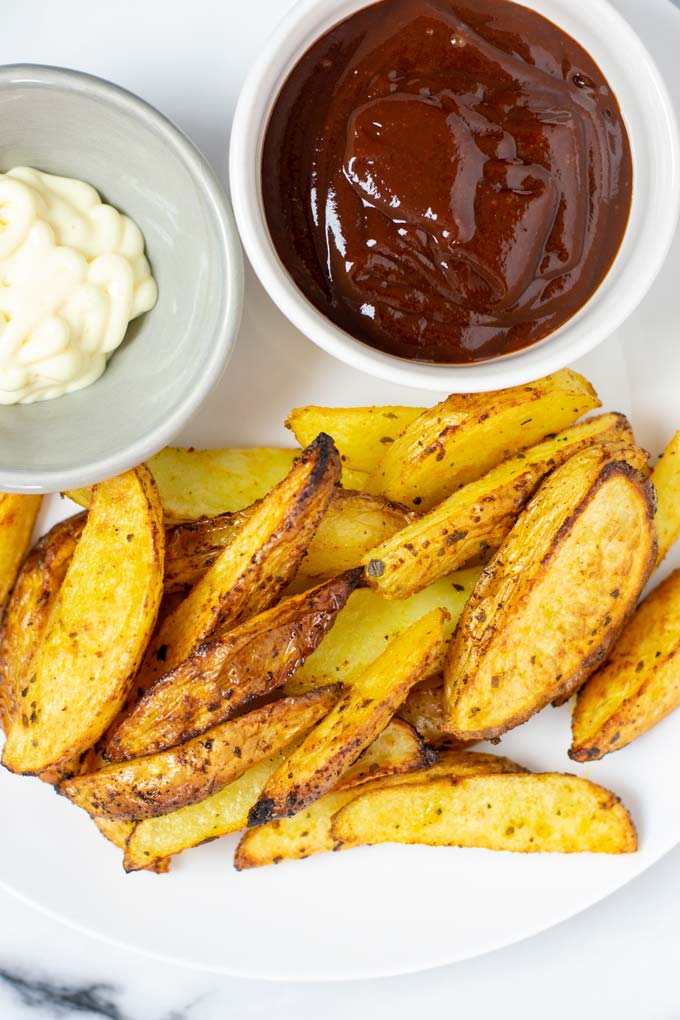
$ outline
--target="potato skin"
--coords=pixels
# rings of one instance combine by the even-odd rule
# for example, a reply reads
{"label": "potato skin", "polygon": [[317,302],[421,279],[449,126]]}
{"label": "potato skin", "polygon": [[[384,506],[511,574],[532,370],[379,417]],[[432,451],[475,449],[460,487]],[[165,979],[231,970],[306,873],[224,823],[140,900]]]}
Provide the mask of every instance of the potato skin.
{"label": "potato skin", "polygon": [[423,688],[419,686],[412,689],[398,711],[398,718],[405,720],[413,726],[427,744],[438,751],[446,751],[461,750],[469,745],[469,742],[460,741],[447,731],[448,715],[445,704],[443,680],[440,676],[436,687]]}
{"label": "potato skin", "polygon": [[494,738],[521,723],[550,702],[576,690],[601,663],[632,612],[648,578],[657,552],[653,527],[654,493],[648,478],[622,461],[603,462],[604,452],[593,447],[572,458],[550,476],[527,506],[505,543],[483,573],[466,607],[448,652],[445,672],[450,731],[463,740]]}
{"label": "potato skin", "polygon": [[265,705],[247,714],[214,727],[201,736],[164,752],[109,766],[90,774],[63,781],[58,791],[92,815],[117,820],[130,821],[162,815],[210,796],[244,773],[248,768],[279,750],[323,717],[331,708],[341,692],[341,685],[337,685]]}
{"label": "potato skin", "polygon": [[576,852],[629,853],[637,850],[637,836],[630,816],[618,797],[602,787],[579,777],[554,773],[528,774],[479,774],[461,778],[450,777],[374,790],[361,789],[358,796],[334,815],[331,830],[332,838],[340,845],[354,846],[386,842],[479,848],[520,852]]}
{"label": "potato skin", "polygon": [[106,742],[105,757],[114,762],[159,752],[196,737],[233,715],[244,704],[281,686],[318,645],[359,580],[360,570],[354,570],[290,599],[205,642],[183,662],[163,675],[128,711],[112,729]]}
{"label": "potato skin", "polygon": [[595,760],[622,748],[649,730],[680,705],[680,570],[676,570],[643,601],[621,636],[608,660],[579,691],[572,720],[573,743],[568,754],[574,760],[584,762]]}
{"label": "potato skin", "polygon": [[62,765],[91,747],[114,718],[128,694],[156,620],[162,594],[164,531],[159,494],[150,472],[143,466],[96,486],[89,516],[72,557],[36,658],[20,713],[8,732],[2,762],[12,771],[33,774]]}

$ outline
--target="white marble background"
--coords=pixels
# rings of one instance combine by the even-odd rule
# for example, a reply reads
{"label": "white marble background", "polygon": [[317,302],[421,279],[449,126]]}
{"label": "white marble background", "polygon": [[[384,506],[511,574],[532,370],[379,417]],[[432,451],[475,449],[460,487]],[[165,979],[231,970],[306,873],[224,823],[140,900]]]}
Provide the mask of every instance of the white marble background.
{"label": "white marble background", "polygon": [[[344,1020],[348,1017],[403,1020],[431,1015],[498,1016],[505,1020],[570,1020],[574,1017],[616,1016],[618,1020],[676,1020],[680,1015],[680,990],[677,977],[680,942],[680,847],[635,881],[592,909],[550,931],[515,946],[472,961],[408,977],[340,984],[273,984],[219,977],[161,963],[105,945],[63,926],[0,892],[0,1020],[226,1020],[230,1018],[294,1017],[298,1020]],[[25,0],[13,5],[7,0],[0,23],[0,62],[25,60],[62,63],[107,75],[106,32],[113,18],[129,18],[131,72],[125,83],[155,102],[154,83],[173,62],[173,85],[164,82],[164,97],[172,89],[170,113],[218,165],[223,165],[226,128],[235,96],[212,94],[204,116],[185,121],[190,104],[181,72],[182,55],[163,53],[163,24],[166,17],[187,19],[187,46],[194,46],[192,14],[199,6],[204,16],[235,0],[100,0],[99,5],[80,0]],[[244,74],[265,19],[244,15],[240,45],[230,49],[229,57]],[[135,37],[135,12],[140,4],[157,12],[157,45],[140,61],[140,40]],[[647,0],[617,0],[631,20],[639,22],[654,5]],[[223,60],[228,40],[201,38],[208,68],[211,61]],[[96,62],[81,41],[93,34],[92,20],[104,37]],[[287,8],[291,0],[258,0],[259,15]],[[11,819],[0,820],[0,838],[12,839]],[[208,111],[216,107],[224,111],[221,131]],[[21,44],[9,50],[7,27],[12,40]]]}

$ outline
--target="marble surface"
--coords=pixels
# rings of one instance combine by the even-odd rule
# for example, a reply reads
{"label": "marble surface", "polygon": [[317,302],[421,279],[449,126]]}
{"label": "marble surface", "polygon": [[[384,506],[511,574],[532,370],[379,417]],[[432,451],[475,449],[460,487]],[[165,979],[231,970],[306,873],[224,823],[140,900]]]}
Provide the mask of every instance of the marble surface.
{"label": "marble surface", "polygon": [[[65,927],[0,892],[0,1020],[91,1020],[221,1020],[228,1017],[264,1018],[273,1015],[309,1020],[322,1015],[327,1020],[350,1016],[397,1020],[434,1014],[501,1015],[504,1020],[571,1019],[575,1014],[617,1016],[617,1020],[670,1020],[680,1015],[680,997],[676,977],[680,932],[680,851],[678,847],[640,878],[595,907],[552,930],[507,949],[465,963],[402,978],[344,984],[271,984],[219,977],[161,963],[101,943]],[[120,54],[106,54],[106,29],[112,18],[125,17],[130,23],[129,72],[124,83],[160,103],[155,84],[164,75],[166,101],[168,68],[181,69],[182,55],[164,49],[163,18],[186,18],[188,7],[177,0],[144,0],[145,9],[157,12],[154,46],[133,31],[139,0],[93,5],[81,0],[65,0],[48,5],[39,0],[24,0],[12,9],[12,36],[23,44],[10,52],[0,36],[0,62],[28,60],[67,64],[120,78]],[[171,84],[171,115],[188,130],[212,160],[223,168],[225,138],[235,94],[212,91],[200,117],[188,118],[190,105],[186,83],[177,72]],[[264,26],[244,14],[240,45],[229,54],[238,75],[244,74]],[[222,59],[225,41],[217,36],[200,38],[207,66]],[[644,16],[648,0],[619,0],[632,21]],[[190,9],[209,17],[225,0],[194,0]],[[287,7],[290,0],[267,0],[267,10]],[[91,41],[98,32],[97,60],[82,40]],[[3,819],[2,838],[12,838],[11,820]],[[223,111],[224,125],[217,124],[214,109]],[[194,45],[191,30],[186,45]]]}

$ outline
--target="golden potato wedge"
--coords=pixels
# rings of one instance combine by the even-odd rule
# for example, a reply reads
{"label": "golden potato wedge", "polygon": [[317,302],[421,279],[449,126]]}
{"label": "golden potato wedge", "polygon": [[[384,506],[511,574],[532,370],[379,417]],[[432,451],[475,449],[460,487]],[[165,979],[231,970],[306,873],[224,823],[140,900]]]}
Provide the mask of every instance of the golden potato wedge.
{"label": "golden potato wedge", "polygon": [[41,503],[41,496],[15,494],[11,493],[0,493],[0,607],[4,604],[13,587],[19,570],[29,548],[32,532]]}
{"label": "golden potato wedge", "polygon": [[481,478],[459,489],[432,510],[367,552],[361,561],[366,567],[366,581],[377,592],[387,598],[405,598],[472,561],[488,549],[496,550],[510,531],[521,510],[545,476],[577,452],[596,443],[607,444],[612,458],[625,447],[635,459],[634,466],[642,468],[646,465],[647,455],[636,447],[630,426],[624,415],[604,414],[572,426],[560,434],[545,440],[495,467]]}
{"label": "golden potato wedge", "polygon": [[[167,523],[172,524],[241,510],[263,497],[284,478],[290,470],[299,450],[268,448],[205,450],[190,448],[166,448],[150,459],[148,465],[157,483]],[[84,508],[90,505],[91,488],[67,491],[67,496]]]}
{"label": "golden potato wedge", "polygon": [[445,674],[449,727],[454,736],[464,740],[494,738],[523,722],[546,705],[576,690],[603,660],[635,606],[655,561],[656,543],[653,526],[654,496],[649,478],[622,461],[606,462],[606,452],[595,446],[572,457],[545,481],[516,523],[503,546],[483,572],[465,608],[447,655]]}
{"label": "golden potato wedge", "polygon": [[362,488],[367,477],[376,470],[389,447],[425,409],[421,407],[381,406],[346,408],[333,408],[308,406],[293,409],[285,423],[287,428],[291,429],[301,446],[306,446],[320,431],[331,435],[340,454],[343,467],[342,484],[347,488]]}
{"label": "golden potato wedge", "polygon": [[636,738],[645,733],[680,705],[680,570],[676,570],[643,601],[615,646],[609,659],[579,691],[572,719],[573,743],[568,755],[578,761],[591,761],[624,747]]}
{"label": "golden potato wedge", "polygon": [[428,767],[373,780],[368,783],[330,791],[296,815],[275,820],[265,825],[250,829],[242,836],[235,854],[234,863],[237,870],[278,863],[285,859],[302,859],[316,853],[341,849],[332,837],[331,828],[334,815],[349,802],[365,791],[413,782],[418,784],[445,776],[462,777],[479,773],[508,772],[523,772],[523,768],[505,758],[487,754],[467,752],[448,755]]}
{"label": "golden potato wedge", "polygon": [[[319,524],[316,532],[300,565],[296,579],[312,580],[329,578],[358,565],[368,549],[394,534],[413,520],[413,514],[381,497],[339,489],[335,494]],[[165,591],[170,594],[185,591],[199,580],[241,528],[255,508],[251,507],[234,514],[226,514],[169,527],[166,538],[166,558]]]}
{"label": "golden potato wedge", "polygon": [[[365,669],[380,655],[388,643],[434,608],[443,607],[451,615],[445,624],[445,636],[449,638],[479,575],[477,568],[460,572],[441,580],[409,599],[401,601],[387,601],[366,588],[355,590],[349,597],[345,606],[339,613],[332,631],[328,633],[319,647],[285,685],[285,693],[296,693],[338,680],[346,682]],[[433,666],[433,672],[441,671],[443,663]]]}
{"label": "golden potato wedge", "polygon": [[161,815],[206,798],[243,774],[248,768],[276,752],[327,714],[340,695],[341,685],[337,685],[265,705],[247,714],[214,727],[201,736],[164,752],[105,767],[98,771],[63,781],[58,790],[93,816],[132,821]]}
{"label": "golden potato wedge", "polygon": [[146,690],[161,676],[183,662],[216,632],[231,628],[274,604],[295,573],[320,520],[333,496],[340,472],[339,458],[331,439],[322,433],[299,457],[286,477],[254,509],[236,535],[176,609],[166,617],[150,642],[138,679],[139,686]]}
{"label": "golden potato wedge", "polygon": [[428,510],[462,486],[474,481],[504,460],[549,435],[563,430],[587,412],[599,406],[600,402],[590,383],[572,370],[563,370],[527,385],[490,393],[452,395],[436,406],[423,412],[387,450],[385,457],[366,483],[366,491],[379,493],[408,506]]}
{"label": "golden potato wedge", "polygon": [[574,775],[548,774],[480,774],[462,778],[449,777],[373,790],[359,789],[359,794],[335,814],[331,827],[331,838],[346,847],[388,842],[437,846],[473,847],[522,852],[573,852],[628,853],[637,850],[637,835],[630,816],[618,797],[602,787]]}
{"label": "golden potato wedge", "polygon": [[108,735],[105,752],[106,759],[117,762],[162,751],[196,737],[231,716],[246,703],[275,690],[286,681],[323,638],[358,581],[360,572],[355,569],[302,594],[289,599],[204,643],[187,659],[161,677],[119,720]]}
{"label": "golden potato wedge", "polygon": [[376,778],[423,768],[437,759],[436,753],[426,746],[413,727],[403,720],[394,718],[357,759],[341,776],[334,789],[341,790],[356,786]]}
{"label": "golden potato wedge", "polygon": [[31,550],[19,574],[4,615],[2,639],[0,643],[0,712],[5,733],[19,713],[22,696],[31,675],[31,665],[41,641],[72,556],[85,524],[86,514],[79,514],[55,525]]}
{"label": "golden potato wedge", "polygon": [[398,708],[398,718],[405,720],[416,730],[427,744],[438,751],[446,751],[459,750],[467,746],[466,742],[459,741],[447,731],[448,715],[445,705],[443,679],[438,686],[425,688],[416,687],[411,690],[403,704]]}
{"label": "golden potato wedge", "polygon": [[129,872],[149,868],[170,857],[190,848],[245,828],[249,810],[257,800],[269,777],[285,759],[285,752],[279,753],[251,767],[240,777],[217,793],[200,802],[186,806],[168,814],[136,823],[127,841],[124,859],[125,870]]}
{"label": "golden potato wedge", "polygon": [[248,814],[248,826],[263,824],[275,818],[294,814],[335,786],[342,774],[383,730],[412,686],[422,678],[441,657],[445,641],[444,632],[445,610],[436,608],[391,642],[379,658],[352,682],[351,686],[340,698],[329,714],[322,720],[268,781],[257,802]]}
{"label": "golden potato wedge", "polygon": [[652,481],[657,493],[657,510],[655,521],[658,543],[657,567],[680,537],[680,431],[678,431],[667,447],[656,465],[652,474]]}
{"label": "golden potato wedge", "polygon": [[[105,818],[93,817],[93,821],[103,836],[117,847],[124,850],[128,839],[134,827],[133,823],[122,821],[115,821]],[[166,858],[151,865],[146,870],[161,874],[167,873],[170,869],[170,858]]]}
{"label": "golden potato wedge", "polygon": [[10,771],[34,774],[59,765],[91,747],[115,717],[128,694],[156,620],[162,594],[164,553],[164,530],[158,490],[148,469],[141,467],[96,486],[87,521],[68,568],[26,689],[21,692],[19,714],[7,734],[2,761]]}

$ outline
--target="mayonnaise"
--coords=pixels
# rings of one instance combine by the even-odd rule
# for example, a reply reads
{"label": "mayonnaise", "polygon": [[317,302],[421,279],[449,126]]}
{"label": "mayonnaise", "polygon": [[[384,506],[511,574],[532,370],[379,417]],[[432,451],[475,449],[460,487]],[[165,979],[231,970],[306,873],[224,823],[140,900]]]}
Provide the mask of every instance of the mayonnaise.
{"label": "mayonnaise", "polygon": [[0,404],[26,403],[53,398],[89,385],[103,373],[109,355],[121,344],[131,319],[154,307],[158,290],[144,252],[144,238],[136,224],[109,205],[103,204],[95,189],[81,180],[50,175],[28,167],[19,167],[0,175]]}

